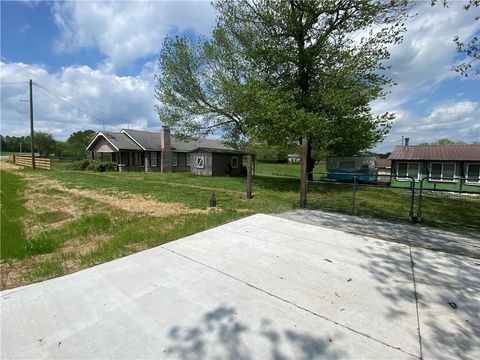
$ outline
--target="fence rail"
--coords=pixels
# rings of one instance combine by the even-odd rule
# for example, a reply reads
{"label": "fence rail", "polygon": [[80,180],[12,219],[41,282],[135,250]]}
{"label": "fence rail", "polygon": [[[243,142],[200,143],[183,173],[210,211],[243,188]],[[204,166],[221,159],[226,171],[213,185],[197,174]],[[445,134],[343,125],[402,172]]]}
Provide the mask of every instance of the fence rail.
{"label": "fence rail", "polygon": [[[329,180],[328,177],[320,175],[317,179],[307,181],[308,208],[332,210],[362,215],[370,215],[375,217],[404,219],[413,222],[438,223],[466,228],[480,229],[480,192],[464,191],[432,190],[425,185],[427,181],[435,181],[428,177],[419,180],[411,177],[401,177],[408,182],[407,186],[401,187],[391,186],[392,181],[381,183],[364,183],[357,181],[357,177],[353,174],[353,182]],[[454,181],[463,181],[467,179],[456,177]],[[391,179],[397,175],[390,175]]]}
{"label": "fence rail", "polygon": [[[35,167],[51,170],[51,160],[48,158],[35,157]],[[32,166],[32,157],[28,156],[15,156],[14,154],[13,159],[14,163],[18,165],[27,166]]]}

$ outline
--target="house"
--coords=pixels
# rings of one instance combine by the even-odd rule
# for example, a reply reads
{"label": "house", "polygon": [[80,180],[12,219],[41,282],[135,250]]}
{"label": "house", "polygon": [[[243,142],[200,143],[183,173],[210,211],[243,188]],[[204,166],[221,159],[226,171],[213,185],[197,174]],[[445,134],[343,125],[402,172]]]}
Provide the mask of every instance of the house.
{"label": "house", "polygon": [[381,175],[390,175],[391,171],[391,160],[383,158],[376,158],[376,166],[378,170],[378,174]]}
{"label": "house", "polygon": [[434,190],[457,191],[463,191],[480,193],[480,144],[450,144],[446,145],[429,145],[397,146],[388,159],[392,161],[391,170],[392,177],[391,186],[402,187],[410,187],[411,177],[418,183],[423,180],[423,188]]}
{"label": "house", "polygon": [[99,153],[103,158],[117,163],[118,171],[154,171],[167,172],[190,171],[195,174],[208,176],[215,175],[238,175],[242,173],[243,165],[243,156],[250,153],[236,150],[219,140],[206,139],[195,141],[181,141],[172,136],[169,127],[162,127],[160,132],[152,132],[124,129],[119,132],[109,132],[105,131],[99,132],[85,150],[92,152],[92,157]]}

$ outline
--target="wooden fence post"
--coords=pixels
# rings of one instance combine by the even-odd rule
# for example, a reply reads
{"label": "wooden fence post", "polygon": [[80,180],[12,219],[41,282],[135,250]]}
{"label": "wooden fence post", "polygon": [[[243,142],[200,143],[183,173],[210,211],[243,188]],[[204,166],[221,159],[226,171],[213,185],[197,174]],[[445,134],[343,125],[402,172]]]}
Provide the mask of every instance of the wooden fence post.
{"label": "wooden fence post", "polygon": [[248,154],[247,157],[247,190],[246,195],[247,199],[251,199],[252,197],[252,188],[253,178],[252,174],[253,170],[253,158],[252,154]]}

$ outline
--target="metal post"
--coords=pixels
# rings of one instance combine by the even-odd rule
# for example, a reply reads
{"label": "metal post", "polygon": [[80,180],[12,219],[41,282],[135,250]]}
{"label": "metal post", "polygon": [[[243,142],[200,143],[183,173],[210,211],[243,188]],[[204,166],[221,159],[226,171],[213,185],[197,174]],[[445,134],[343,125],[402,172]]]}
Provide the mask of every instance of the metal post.
{"label": "metal post", "polygon": [[421,222],[422,216],[422,210],[423,192],[423,181],[427,178],[425,177],[423,178],[422,178],[420,182],[419,197],[418,204],[417,217],[417,221],[420,222]]}
{"label": "metal post", "polygon": [[356,205],[355,201],[356,199],[356,195],[357,183],[356,176],[354,176],[353,188],[352,195],[352,210],[355,215],[356,213]]}
{"label": "metal post", "polygon": [[251,199],[252,197],[252,184],[253,180],[252,176],[253,166],[253,156],[250,154],[248,154],[247,157],[247,186],[246,197],[247,199]]}
{"label": "metal post", "polygon": [[300,196],[300,208],[305,208],[307,203],[307,169],[308,147],[308,141],[306,136],[302,136],[301,153],[301,173]]}
{"label": "metal post", "polygon": [[409,214],[410,220],[414,223],[418,222],[417,221],[417,218],[413,216],[414,199],[415,197],[415,179],[412,177],[410,177],[412,181],[411,182],[411,192],[412,190],[411,197],[410,210]]}

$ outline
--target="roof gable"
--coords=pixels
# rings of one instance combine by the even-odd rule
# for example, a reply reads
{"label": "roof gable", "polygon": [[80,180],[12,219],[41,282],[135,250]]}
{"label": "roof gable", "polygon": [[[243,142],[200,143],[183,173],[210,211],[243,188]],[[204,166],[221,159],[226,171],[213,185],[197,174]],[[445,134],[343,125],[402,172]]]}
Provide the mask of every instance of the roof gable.
{"label": "roof gable", "polygon": [[450,144],[446,145],[423,145],[401,146],[397,146],[388,158],[390,160],[419,160],[442,161],[480,161],[480,144]]}
{"label": "roof gable", "polygon": [[92,141],[87,147],[86,150],[89,151],[93,149],[94,145],[100,137],[104,139],[109,143],[117,150],[141,150],[141,148],[136,144],[126,135],[122,133],[102,131],[98,133]]}
{"label": "roof gable", "polygon": [[[176,139],[176,136],[171,136],[171,148],[173,151],[184,152],[189,152],[199,147],[226,150],[233,150],[233,148],[227,145],[220,140],[205,139],[184,141]],[[136,143],[146,150],[161,151],[161,136],[160,132],[151,132],[138,130],[122,129],[121,132],[126,134],[132,138]]]}

